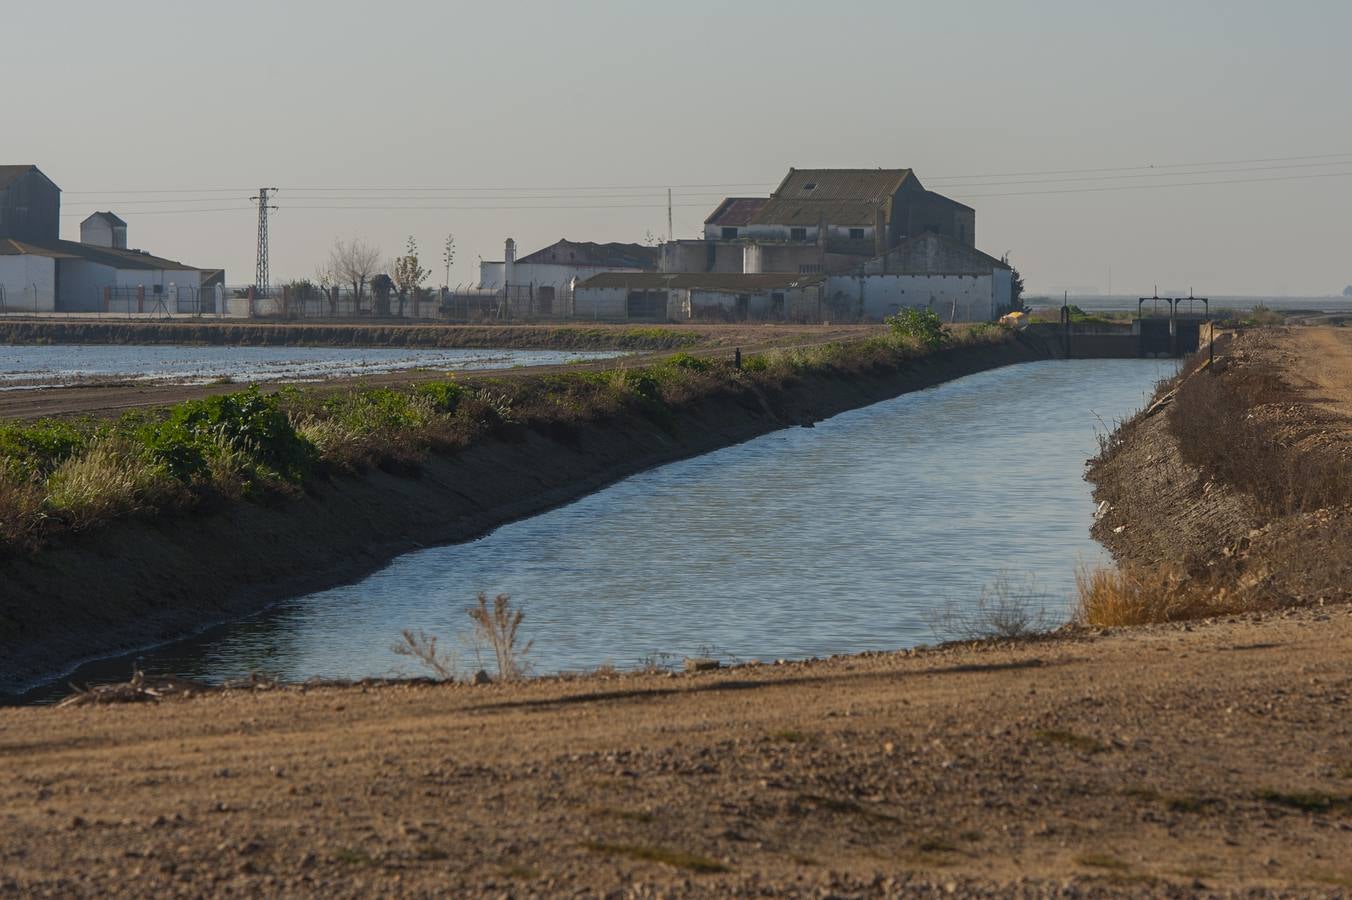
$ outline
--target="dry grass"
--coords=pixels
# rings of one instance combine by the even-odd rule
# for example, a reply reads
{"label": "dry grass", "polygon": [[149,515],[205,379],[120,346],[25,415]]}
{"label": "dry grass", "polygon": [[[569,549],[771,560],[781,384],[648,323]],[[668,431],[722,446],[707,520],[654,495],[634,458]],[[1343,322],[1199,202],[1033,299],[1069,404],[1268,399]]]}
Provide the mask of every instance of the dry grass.
{"label": "dry grass", "polygon": [[178,492],[177,483],[162,466],[156,464],[139,448],[115,435],[94,442],[84,454],[71,457],[59,465],[47,480],[47,507],[62,517],[72,529],[79,530],[112,518],[163,505],[164,501]]}
{"label": "dry grass", "polygon": [[509,595],[498,593],[490,607],[485,593],[479,592],[475,605],[468,608],[467,613],[474,624],[476,641],[486,646],[493,652],[500,680],[514,680],[525,674],[528,668],[526,658],[534,642],[519,643],[519,629],[524,617],[524,610],[513,609]]}
{"label": "dry grass", "polygon": [[415,631],[404,629],[401,633],[401,640],[390,647],[391,651],[397,655],[413,658],[433,672],[436,677],[443,680],[452,681],[456,679],[459,666],[456,655],[444,653],[438,649],[438,638],[421,630]]}
{"label": "dry grass", "polygon": [[1109,569],[1080,569],[1076,576],[1079,598],[1076,620],[1083,624],[1101,627],[1119,627],[1195,619],[1243,611],[1249,606],[1225,588],[1209,585],[1174,570],[1167,569],[1130,573]]}

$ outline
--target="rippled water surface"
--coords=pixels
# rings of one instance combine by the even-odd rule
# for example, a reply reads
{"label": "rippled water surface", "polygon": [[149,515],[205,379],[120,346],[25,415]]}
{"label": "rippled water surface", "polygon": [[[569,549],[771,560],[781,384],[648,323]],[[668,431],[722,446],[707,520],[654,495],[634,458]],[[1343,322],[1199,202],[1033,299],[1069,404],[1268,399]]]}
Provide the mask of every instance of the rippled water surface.
{"label": "rippled water surface", "polygon": [[[931,642],[936,609],[971,603],[1001,574],[1035,578],[1054,616],[1069,609],[1076,565],[1107,558],[1089,536],[1093,506],[1082,465],[1097,449],[1096,432],[1139,409],[1155,382],[1175,369],[1164,361],[1113,360],[1033,363],[988,372],[838,416],[811,428],[795,428],[641,474],[561,508],[500,528],[479,541],[412,552],[357,584],[296,598],[269,612],[147,656],[148,669],[218,679],[262,669],[290,679],[418,672],[389,649],[402,628],[426,629],[454,648],[468,622],[463,611],[477,590],[508,593],[528,611],[522,630],[536,641],[532,659],[539,673],[592,667],[607,661],[624,668],[654,654],[693,654],[707,648],[726,658],[806,657]],[[473,652],[461,650],[462,662],[474,664]]]}
{"label": "rippled water surface", "polygon": [[224,378],[240,381],[292,381],[369,374],[420,368],[449,369],[488,369],[527,365],[561,364],[577,360],[607,358],[624,354],[610,351],[575,352],[546,350],[403,348],[134,345],[0,345],[0,389],[45,386],[85,380],[124,379],[172,383],[192,383]]}

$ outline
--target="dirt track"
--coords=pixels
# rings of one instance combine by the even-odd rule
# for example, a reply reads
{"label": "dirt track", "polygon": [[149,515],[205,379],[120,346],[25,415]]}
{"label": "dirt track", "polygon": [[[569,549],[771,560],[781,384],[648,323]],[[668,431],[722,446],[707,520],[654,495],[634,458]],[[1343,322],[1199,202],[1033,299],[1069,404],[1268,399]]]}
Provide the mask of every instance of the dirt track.
{"label": "dirt track", "polygon": [[[112,417],[133,409],[163,406],[191,399],[241,390],[241,384],[145,384],[105,381],[69,386],[0,392],[0,420],[71,416]],[[877,330],[878,326],[842,325],[691,325],[687,326],[657,326],[648,330],[697,335],[698,342],[688,349],[704,355],[729,356],[739,347],[746,354],[780,346],[808,346],[856,338]],[[487,328],[422,326],[413,330],[447,337],[462,336],[446,346],[521,347],[563,349],[592,349],[624,343],[618,338],[632,328],[604,325],[566,328],[524,325]],[[429,371],[405,371],[330,380],[307,386],[313,389],[338,391],[355,387],[392,386],[445,376],[445,370]],[[339,345],[364,346],[441,346],[436,343],[381,342],[391,332],[400,335],[400,329],[352,326],[358,335]],[[615,366],[614,360],[584,365],[536,367],[466,373],[502,377]],[[244,332],[243,344],[272,342],[248,339],[247,331],[269,334],[284,326],[258,325],[231,325],[231,332]],[[672,355],[673,349],[650,351],[639,350],[625,361],[626,366]],[[285,326],[289,331],[303,333],[307,326]],[[314,345],[318,340],[299,340],[298,346]],[[606,333],[614,333],[615,341],[607,342]],[[209,324],[196,327],[209,332]],[[104,326],[113,330],[116,322]]]}
{"label": "dirt track", "polygon": [[999,648],[851,658],[678,677],[633,676],[507,686],[413,686],[275,691],[112,708],[0,710],[1,889],[34,895],[291,895],[590,896],[621,888],[631,896],[764,894],[833,896],[1074,891],[1143,894],[1248,891],[1321,896],[1352,884],[1352,610],[1342,607],[1203,626],[1164,627]]}

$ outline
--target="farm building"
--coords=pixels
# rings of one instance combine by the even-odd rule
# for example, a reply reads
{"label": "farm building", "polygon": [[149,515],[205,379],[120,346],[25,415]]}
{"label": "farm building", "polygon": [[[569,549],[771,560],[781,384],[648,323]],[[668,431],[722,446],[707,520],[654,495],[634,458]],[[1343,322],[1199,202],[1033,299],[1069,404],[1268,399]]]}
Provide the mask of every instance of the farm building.
{"label": "farm building", "polygon": [[111,212],[96,212],[81,223],[81,241],[59,239],[60,189],[34,166],[24,166],[0,166],[0,309],[34,311],[83,311],[176,312],[202,309],[198,302],[203,280],[200,269],[127,247],[127,223]]}
{"label": "farm building", "polygon": [[836,318],[878,320],[906,308],[922,308],[934,310],[946,321],[961,322],[992,321],[1009,309],[1012,295],[1012,270],[1008,264],[949,237],[940,234],[926,233],[904,240],[888,253],[870,260],[853,273],[832,274],[826,279],[827,306]]}
{"label": "farm building", "polygon": [[480,261],[480,290],[507,291],[513,300],[525,302],[532,314],[559,315],[567,312],[574,284],[605,272],[655,272],[658,268],[659,249],[638,244],[577,242],[564,239],[517,260],[515,240],[507,239],[503,261]]}
{"label": "farm building", "polygon": [[705,220],[702,240],[673,241],[662,247],[662,270],[668,272],[714,272],[819,274],[851,271],[865,260],[884,254],[911,236],[931,231],[972,247],[975,240],[975,212],[969,207],[925,188],[910,169],[791,169],[775,191],[766,198],[728,197]]}
{"label": "farm building", "polygon": [[574,301],[575,316],[582,319],[661,321],[710,320],[740,321],[753,320],[815,320],[821,317],[824,276],[816,275],[802,276],[779,273],[752,275],[721,273],[605,273],[577,284]]}

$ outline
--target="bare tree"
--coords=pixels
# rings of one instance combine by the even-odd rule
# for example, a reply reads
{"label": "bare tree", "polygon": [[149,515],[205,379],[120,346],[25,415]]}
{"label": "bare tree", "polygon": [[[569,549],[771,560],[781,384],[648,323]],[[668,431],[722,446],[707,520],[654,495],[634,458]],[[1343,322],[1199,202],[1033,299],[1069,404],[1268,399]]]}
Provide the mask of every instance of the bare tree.
{"label": "bare tree", "polygon": [[446,274],[445,287],[449,290],[450,269],[455,257],[455,239],[453,234],[448,232],[443,249],[443,262],[445,266]]}
{"label": "bare tree", "polygon": [[356,237],[347,243],[340,239],[336,239],[326,266],[335,282],[347,284],[352,287],[354,298],[359,308],[368,281],[379,266],[380,253],[379,249]]}

